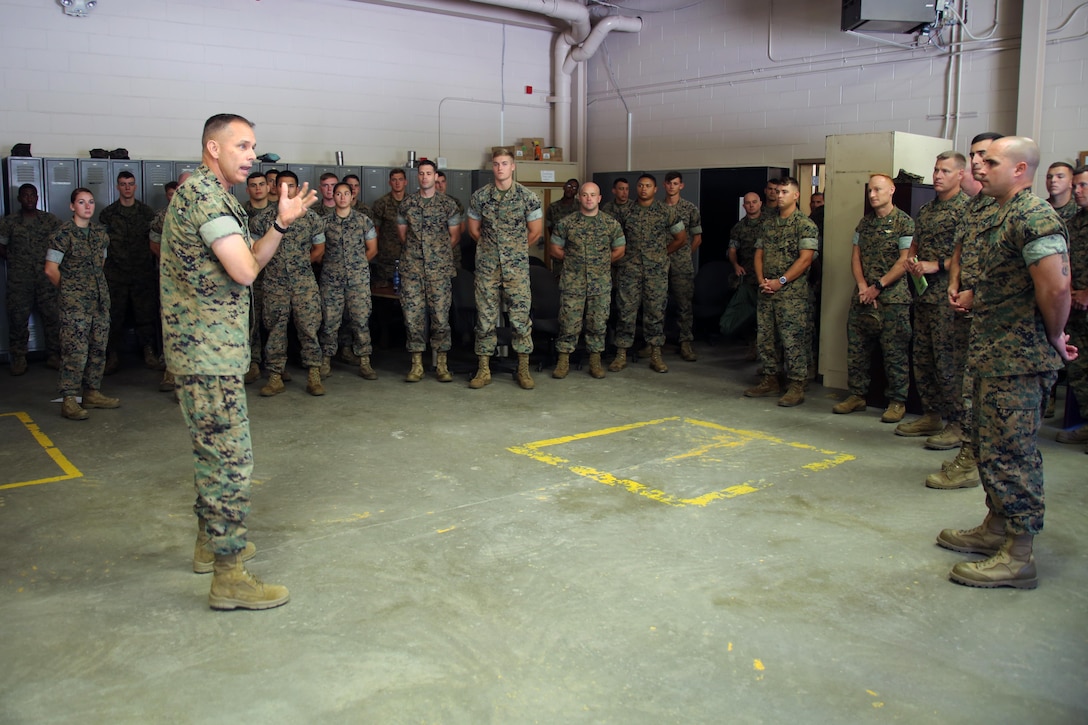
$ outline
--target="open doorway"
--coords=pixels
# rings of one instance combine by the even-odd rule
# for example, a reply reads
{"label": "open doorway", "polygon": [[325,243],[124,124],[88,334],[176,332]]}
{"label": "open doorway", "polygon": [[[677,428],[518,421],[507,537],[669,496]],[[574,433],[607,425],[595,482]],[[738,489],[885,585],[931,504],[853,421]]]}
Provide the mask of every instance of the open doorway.
{"label": "open doorway", "polygon": [[812,194],[817,193],[823,194],[825,188],[826,178],[826,167],[824,159],[809,159],[795,161],[795,175],[800,184],[801,190],[800,208],[807,215],[812,216]]}

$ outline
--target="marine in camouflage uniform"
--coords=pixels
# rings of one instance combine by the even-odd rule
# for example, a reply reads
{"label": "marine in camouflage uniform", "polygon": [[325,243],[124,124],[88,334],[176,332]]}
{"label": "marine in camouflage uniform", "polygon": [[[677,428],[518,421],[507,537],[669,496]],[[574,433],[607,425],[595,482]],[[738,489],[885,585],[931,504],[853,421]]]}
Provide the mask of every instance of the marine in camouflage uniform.
{"label": "marine in camouflage uniform", "polygon": [[22,374],[25,370],[29,339],[29,321],[32,311],[37,307],[44,330],[45,349],[52,363],[59,366],[60,354],[58,292],[43,272],[43,263],[52,238],[61,225],[60,220],[52,214],[37,209],[38,197],[36,188],[28,184],[21,187],[18,196],[23,209],[0,219],[0,256],[7,259],[7,285],[6,304],[9,328],[9,354],[11,358],[13,374]]}
{"label": "marine in camouflage uniform", "polygon": [[119,354],[123,346],[122,340],[127,313],[130,308],[138,341],[144,351],[150,366],[151,360],[146,353],[157,348],[159,320],[159,299],[156,276],[154,272],[155,261],[149,247],[150,226],[155,216],[155,211],[137,199],[127,207],[119,199],[101,211],[98,221],[105,226],[110,238],[110,252],[105,264],[105,276],[110,287],[111,307],[111,319],[109,353],[111,358]]}
{"label": "marine in camouflage uniform", "polygon": [[753,219],[746,217],[737,222],[729,232],[729,248],[736,250],[737,263],[746,273],[742,276],[738,276],[738,282],[757,287],[759,281],[754,272],[754,259],[756,244],[764,228],[765,219],[762,215]]}
{"label": "marine in camouflage uniform", "polygon": [[1071,201],[1060,207],[1056,207],[1055,210],[1063,222],[1068,223],[1078,212],[1078,207],[1074,198],[1069,200]]}
{"label": "marine in camouflage uniform", "polygon": [[358,356],[368,356],[373,352],[369,326],[372,304],[369,263],[367,256],[367,243],[378,236],[370,218],[351,208],[346,216],[341,216],[335,211],[327,218],[325,228],[325,253],[322,259],[321,275],[319,284],[323,314],[323,321],[320,331],[321,348],[325,357],[332,357],[338,351],[341,326],[346,316],[351,331],[353,353]]}
{"label": "marine in camouflage uniform", "polygon": [[[402,248],[397,228],[397,221],[400,204],[405,197],[403,182],[396,182],[401,184],[399,194],[395,191],[390,191],[375,201],[371,218],[377,229],[378,237],[378,251],[376,256],[371,262],[371,277],[375,285],[391,284],[402,252]],[[398,180],[391,174],[390,184]]]}
{"label": "marine in camouflage uniform", "polygon": [[[1076,346],[1080,352],[1079,358],[1066,364],[1068,384],[1074,394],[1082,414],[1088,410],[1088,311],[1074,306],[1071,310],[1066,326],[1070,344]],[[1074,294],[1088,295],[1088,203],[1073,217],[1066,222],[1069,235],[1070,267]],[[1072,431],[1059,433],[1058,441],[1077,443],[1088,441],[1088,426],[1083,426]],[[1075,181],[1085,174],[1076,174]],[[1088,190],[1083,192],[1088,202]]]}
{"label": "marine in camouflage uniform", "polygon": [[958,412],[954,347],[955,313],[947,298],[948,276],[945,261],[952,257],[959,228],[965,221],[965,213],[969,198],[961,190],[947,200],[936,198],[922,206],[917,217],[913,258],[938,264],[938,270],[924,275],[928,287],[915,299],[913,355],[915,380],[925,413],[931,413],[958,427],[960,423]]}
{"label": "marine in camouflage uniform", "polygon": [[[781,349],[787,379],[802,386],[808,378],[808,370],[811,353],[809,333],[812,308],[806,269],[804,274],[788,282],[773,294],[760,293],[757,303],[757,353],[759,361],[759,373],[765,379],[777,376],[779,364],[778,349]],[[763,232],[756,244],[757,262],[761,273],[755,276],[770,280],[776,280],[786,275],[787,270],[807,251],[815,252],[818,247],[818,230],[813,222],[798,209],[794,209],[785,219],[776,211],[764,212],[761,218],[765,217]]]}
{"label": "marine in camouflage uniform", "polygon": [[302,365],[306,368],[319,368],[323,361],[322,349],[317,337],[322,323],[321,297],[311,263],[311,248],[325,244],[325,220],[309,209],[303,216],[290,225],[277,250],[265,269],[262,283],[263,301],[262,319],[268,332],[266,347],[266,365],[270,374],[282,375],[287,360],[287,325],[293,317],[300,344]]}
{"label": "marine in camouflage uniform", "polygon": [[457,234],[458,239],[458,243],[452,247],[453,262],[455,270],[463,268],[462,262],[463,256],[462,244],[460,244],[465,217],[465,208],[462,202],[456,196],[445,194],[452,200],[456,206],[458,217],[463,222]]}
{"label": "marine in camouflage uniform", "polygon": [[104,265],[111,240],[103,227],[92,222],[89,227],[81,228],[73,221],[67,221],[56,231],[44,256],[45,260],[59,265],[60,273],[59,295],[61,363],[59,390],[61,397],[79,396],[81,390],[100,390],[104,370],[109,333],[111,300],[108,283],[104,273]]}
{"label": "marine in camouflage uniform", "polygon": [[426,329],[429,311],[431,349],[436,352],[447,352],[451,346],[451,332],[449,314],[452,302],[452,278],[456,273],[453,257],[454,242],[458,240],[461,221],[455,201],[448,195],[432,191],[432,196],[423,196],[423,190],[407,196],[401,204],[397,223],[400,229],[402,244],[400,267],[400,298],[407,334],[406,349],[412,353],[421,353],[427,349]]}
{"label": "marine in camouflage uniform", "polygon": [[[914,222],[908,214],[893,206],[890,212],[882,217],[877,214],[865,215],[856,226],[853,243],[859,252],[864,285],[859,282],[859,293],[872,286],[878,290],[875,307],[879,320],[872,321],[873,306],[861,303],[856,295],[853,299],[848,318],[848,383],[851,394],[864,398],[868,392],[873,352],[878,343],[882,351],[888,386],[885,393],[889,403],[906,403],[909,386],[909,353],[911,338],[910,306],[911,297],[900,261],[910,247],[914,232]],[[895,277],[884,285],[880,280]]]}
{"label": "marine in camouflage uniform", "polygon": [[559,316],[560,332],[556,345],[558,353],[572,353],[575,349],[585,321],[585,336],[586,348],[590,354],[603,352],[611,297],[611,275],[612,259],[616,249],[625,247],[626,243],[622,228],[610,215],[598,212],[591,216],[580,211],[559,221],[550,238],[550,243],[563,250],[563,268],[560,280],[560,307]]}
{"label": "marine in camouflage uniform", "polygon": [[475,275],[475,295],[477,307],[477,318],[475,332],[475,351],[478,356],[488,356],[494,353],[497,341],[496,332],[500,310],[500,295],[505,294],[509,304],[507,315],[513,331],[512,346],[516,353],[527,354],[533,351],[532,326],[530,317],[531,297],[528,268],[529,223],[543,219],[543,211],[539,198],[531,191],[516,181],[504,192],[491,183],[473,193],[467,214],[469,219],[479,223],[480,235],[477,241]]}
{"label": "marine in camouflage uniform", "polygon": [[679,339],[680,345],[694,341],[693,328],[694,268],[693,255],[701,240],[702,231],[700,211],[696,205],[685,199],[680,198],[674,205],[678,218],[683,224],[688,233],[685,243],[668,255],[668,280],[669,294],[675,306],[680,330]]}
{"label": "marine in camouflage uniform", "polygon": [[685,238],[684,223],[676,209],[650,197],[648,205],[638,200],[624,205],[619,212],[619,219],[626,242],[625,255],[617,264],[616,284],[618,313],[614,340],[617,347],[624,351],[634,344],[637,315],[641,306],[643,315],[643,335],[647,344],[656,349],[664,345],[664,318],[668,300],[668,247],[682,244]]}

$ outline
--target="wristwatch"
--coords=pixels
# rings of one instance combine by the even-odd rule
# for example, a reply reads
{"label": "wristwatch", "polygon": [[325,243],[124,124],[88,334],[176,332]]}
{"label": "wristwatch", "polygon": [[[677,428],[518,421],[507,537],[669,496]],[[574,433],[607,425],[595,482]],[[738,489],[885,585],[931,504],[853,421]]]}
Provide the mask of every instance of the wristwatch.
{"label": "wristwatch", "polygon": [[875,286],[878,291],[883,291],[885,288],[880,279],[877,279],[873,284],[874,288]]}
{"label": "wristwatch", "polygon": [[788,278],[784,275],[778,278],[780,285],[785,286],[788,282]]}

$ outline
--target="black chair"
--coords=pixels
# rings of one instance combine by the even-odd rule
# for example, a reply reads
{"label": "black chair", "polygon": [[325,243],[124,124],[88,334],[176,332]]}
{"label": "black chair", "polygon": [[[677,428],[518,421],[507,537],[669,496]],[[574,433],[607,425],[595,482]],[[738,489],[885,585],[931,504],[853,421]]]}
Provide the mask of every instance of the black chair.
{"label": "black chair", "polygon": [[734,289],[731,280],[734,274],[731,263],[725,260],[714,260],[700,266],[694,280],[693,313],[694,321],[697,327],[700,322],[712,322],[711,328],[717,332],[718,322],[725,310],[733,294]]}
{"label": "black chair", "polygon": [[545,364],[554,363],[557,357],[555,346],[560,330],[559,325],[560,295],[558,283],[550,270],[542,266],[530,265],[529,270],[531,293],[531,316],[533,324],[533,332],[547,338],[547,356],[538,365],[538,370],[542,370]]}

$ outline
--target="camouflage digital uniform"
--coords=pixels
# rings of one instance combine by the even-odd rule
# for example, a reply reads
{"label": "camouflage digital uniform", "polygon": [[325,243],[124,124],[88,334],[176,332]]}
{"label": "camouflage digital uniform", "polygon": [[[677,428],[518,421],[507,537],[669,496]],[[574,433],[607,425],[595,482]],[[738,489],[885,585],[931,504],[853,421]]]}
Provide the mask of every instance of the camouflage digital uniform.
{"label": "camouflage digital uniform", "polygon": [[[462,268],[462,262],[463,254],[459,238],[458,243],[452,247],[453,262],[455,270]],[[463,222],[465,219],[465,209],[463,204],[456,196],[446,194],[456,205],[458,217]]]}
{"label": "camouflage digital uniform", "polygon": [[[880,292],[876,301],[876,310],[880,316],[880,325],[869,327],[867,318],[872,312],[869,305],[862,305],[854,294],[848,318],[848,385],[851,394],[866,397],[871,380],[870,370],[873,352],[878,343],[882,351],[888,386],[884,393],[889,401],[905,402],[908,394],[911,332],[910,309],[911,298],[906,274]],[[856,226],[853,244],[859,248],[864,279],[871,284],[890,272],[898,263],[900,252],[910,247],[914,232],[914,222],[909,215],[894,206],[892,212],[882,218],[873,213],[863,217]]]}
{"label": "camouflage digital uniform", "polygon": [[680,330],[679,342],[690,342],[694,340],[693,327],[694,269],[692,243],[694,236],[702,234],[701,217],[698,207],[690,201],[681,198],[674,207],[688,232],[688,236],[683,245],[668,255],[668,280],[669,294],[675,306]]}
{"label": "camouflage digital uniform", "polygon": [[[915,379],[924,411],[936,413],[950,422],[959,421],[957,400],[960,391],[953,386],[956,379],[954,347],[953,339],[956,313],[949,303],[947,295],[948,271],[940,271],[925,275],[928,285],[924,292],[915,298],[913,355]],[[924,261],[945,260],[952,256],[959,228],[964,222],[969,197],[962,191],[948,200],[935,199],[923,205],[919,211],[915,227],[917,258]]]}
{"label": "camouflage digital uniform", "polygon": [[346,315],[351,332],[353,353],[358,356],[370,355],[373,351],[369,323],[373,305],[371,291],[369,263],[366,254],[366,242],[376,238],[377,234],[370,218],[351,208],[345,218],[335,213],[327,217],[325,228],[325,252],[323,257],[319,284],[323,317],[320,333],[321,348],[325,357],[335,356],[339,345],[339,333]]}
{"label": "camouflage digital uniform", "polygon": [[58,263],[60,272],[60,279],[58,302],[60,326],[60,348],[62,361],[59,382],[59,394],[63,397],[80,395],[82,389],[100,390],[104,370],[109,333],[111,301],[109,287],[104,271],[110,240],[104,228],[92,222],[88,228],[80,228],[72,221],[66,221],[54,234],[43,260]]}
{"label": "camouflage digital uniform", "polygon": [[584,317],[586,348],[591,353],[600,353],[604,351],[611,296],[611,255],[613,250],[626,244],[622,229],[616,220],[603,212],[590,216],[580,212],[566,217],[557,224],[551,236],[550,243],[564,249],[564,263],[560,280],[560,307],[559,316],[560,332],[556,345],[557,352],[569,354],[574,351],[583,328]]}
{"label": "camouflage digital uniform", "polygon": [[58,292],[44,273],[44,263],[51,240],[62,223],[54,214],[36,210],[32,216],[24,216],[21,209],[0,220],[0,245],[6,246],[7,260],[7,281],[6,304],[9,327],[9,352],[12,357],[27,356],[29,340],[29,320],[34,307],[38,309],[44,330],[46,352],[50,355],[60,354]]}
{"label": "camouflage digital uniform", "polygon": [[426,329],[429,309],[430,329],[430,344],[433,351],[446,352],[451,348],[451,332],[449,317],[452,301],[452,278],[456,274],[450,228],[460,228],[461,221],[456,204],[451,197],[437,192],[429,199],[418,192],[407,196],[401,204],[397,224],[407,226],[400,264],[400,299],[407,334],[406,347],[409,352],[423,352],[427,349]]}
{"label": "camouflage digital uniform", "polygon": [[[1070,336],[1070,344],[1075,345],[1080,351],[1079,358],[1066,364],[1068,384],[1072,390],[1083,416],[1088,410],[1088,311],[1072,308],[1066,326],[1066,331]],[[1072,289],[1077,290],[1088,289],[1088,208],[1082,209],[1071,219],[1066,222],[1069,235],[1069,247]]]}
{"label": "camouflage digital uniform", "polygon": [[514,181],[509,189],[501,192],[492,182],[473,193],[467,214],[469,218],[480,222],[480,236],[477,242],[474,290],[477,307],[477,318],[475,330],[475,353],[479,356],[494,354],[497,342],[496,331],[500,312],[501,293],[507,298],[509,306],[507,314],[513,333],[512,346],[516,353],[532,353],[531,294],[528,267],[528,223],[543,218],[543,210],[539,199],[531,190]]}
{"label": "camouflage digital uniform", "polygon": [[747,273],[741,280],[745,285],[758,286],[759,281],[754,273],[754,260],[756,244],[764,228],[765,221],[763,215],[754,219],[750,219],[746,216],[736,223],[732,228],[729,235],[729,247],[737,250],[737,262]]}
{"label": "camouflage digital uniform", "polygon": [[263,300],[262,318],[268,333],[266,348],[266,368],[271,373],[282,374],[287,359],[287,325],[293,317],[301,348],[301,361],[304,368],[320,367],[323,357],[318,335],[322,322],[321,297],[310,260],[310,248],[325,243],[325,220],[309,209],[305,214],[290,225],[277,250],[265,268],[262,284]]}
{"label": "camouflage digital uniform", "polygon": [[244,379],[249,363],[249,325],[250,289],[232,280],[212,250],[213,242],[237,233],[252,247],[246,215],[240,203],[220,183],[207,166],[202,164],[188,181],[179,187],[166,214],[160,256],[160,279],[164,352],[168,369],[174,373],[182,413],[190,434],[194,455],[195,513],[205,524],[212,552],[225,556],[245,549],[253,460]]}
{"label": "camouflage digital uniform", "polygon": [[1063,222],[1068,223],[1078,212],[1079,208],[1072,197],[1065,205],[1055,208],[1055,210]]}
{"label": "camouflage digital uniform", "polygon": [[638,309],[641,305],[643,313],[643,333],[646,343],[654,347],[661,347],[664,343],[664,318],[668,300],[668,260],[667,247],[672,241],[672,236],[684,230],[684,224],[676,209],[654,199],[646,207],[636,202],[627,204],[620,208],[619,219],[626,241],[625,255],[617,264],[616,280],[618,315],[615,333],[615,346],[625,349],[633,346]]}
{"label": "camouflage digital uniform", "polygon": [[[953,339],[954,375],[952,386],[957,393],[955,400],[957,407],[955,414],[961,425],[963,438],[973,455],[973,459],[978,460],[973,432],[975,424],[972,402],[974,391],[974,376],[968,365],[968,351],[974,315],[974,310],[964,313],[955,313]],[[979,267],[980,235],[989,225],[991,217],[997,212],[998,206],[994,198],[981,194],[971,197],[966,206],[964,223],[958,228],[956,245],[961,248],[959,291],[975,291],[980,273]]]}
{"label": "camouflage digital uniform", "polygon": [[155,262],[149,246],[150,226],[155,216],[155,211],[137,199],[130,207],[123,206],[120,201],[114,202],[101,211],[98,221],[105,226],[110,238],[110,252],[105,265],[105,275],[110,288],[111,307],[110,350],[120,352],[126,317],[131,306],[134,327],[140,346],[157,348],[159,309],[159,298],[154,271]]}
{"label": "camouflage digital uniform", "polygon": [[617,205],[614,199],[599,206],[599,209],[618,220],[621,213],[635,202],[629,201],[622,205]]}
{"label": "camouflage digital uniform", "polygon": [[550,234],[555,228],[559,221],[572,214],[580,210],[579,204],[577,198],[573,198],[569,200],[561,199],[550,204],[547,208],[545,219],[546,227]]}
{"label": "camouflage digital uniform", "polygon": [[378,234],[377,254],[371,262],[371,277],[374,284],[391,283],[402,251],[397,229],[397,219],[401,201],[396,201],[391,191],[378,199],[374,204],[371,218],[377,228]]}
{"label": "camouflage digital uniform", "polygon": [[1064,363],[1048,341],[1043,318],[1035,299],[1035,288],[1028,268],[1045,256],[1068,253],[1065,225],[1048,203],[1024,188],[998,209],[980,233],[979,275],[967,362],[975,374],[973,399],[976,423],[973,434],[978,453],[980,479],[987,494],[987,505],[995,515],[1008,519],[1006,529],[1009,534],[1038,534],[1043,530],[1044,503],[1042,458],[1037,448],[1037,435],[1041,420],[1041,406]]}
{"label": "camouflage digital uniform", "polygon": [[[759,360],[759,374],[763,376],[778,376],[778,351],[780,347],[788,381],[803,383],[807,381],[811,351],[810,330],[812,309],[807,272],[770,295],[761,293],[757,299],[757,352]],[[818,247],[818,230],[815,224],[799,210],[795,210],[783,220],[775,209],[764,219],[762,233],[755,248],[763,250],[762,272],[764,277],[770,279],[780,278],[800,256],[802,250],[816,251]]]}
{"label": "camouflage digital uniform", "polygon": [[[264,357],[264,347],[262,342],[263,310],[263,283],[265,272],[262,267],[251,287],[250,324],[250,340],[251,362],[260,365]],[[249,215],[248,228],[252,239],[259,239],[264,237],[272,225],[278,212],[278,204],[270,203],[261,209],[256,209]]]}

